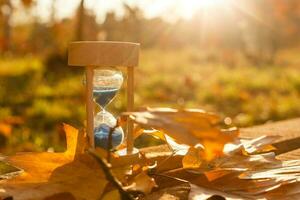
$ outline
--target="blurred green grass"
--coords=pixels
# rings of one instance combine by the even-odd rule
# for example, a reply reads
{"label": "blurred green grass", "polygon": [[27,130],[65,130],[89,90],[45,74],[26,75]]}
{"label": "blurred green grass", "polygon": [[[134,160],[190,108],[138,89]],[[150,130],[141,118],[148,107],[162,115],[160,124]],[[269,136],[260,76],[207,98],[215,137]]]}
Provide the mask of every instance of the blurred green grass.
{"label": "blurred green grass", "polygon": [[[201,108],[218,113],[223,117],[230,117],[234,125],[243,126],[250,126],[267,122],[296,117],[300,116],[300,62],[297,55],[297,50],[282,51],[278,56],[278,60],[273,64],[266,64],[258,66],[253,66],[241,57],[238,53],[233,55],[229,59],[210,52],[204,52],[191,48],[173,50],[159,49],[152,49],[142,50],[140,65],[137,69],[135,88],[136,107],[155,106],[165,106],[179,108]],[[0,147],[2,152],[9,153],[21,151],[61,150],[64,145],[64,137],[61,127],[62,122],[69,123],[77,127],[83,127],[85,115],[84,98],[83,71],[78,69],[74,70],[63,63],[58,66],[54,63],[45,64],[44,58],[31,56],[25,57],[6,57],[0,59],[0,134],[1,132],[1,124],[9,124],[12,129],[8,135],[0,137]],[[125,84],[120,94],[107,109],[116,114],[125,110]],[[11,117],[19,117],[24,121],[21,123],[14,123]]]}

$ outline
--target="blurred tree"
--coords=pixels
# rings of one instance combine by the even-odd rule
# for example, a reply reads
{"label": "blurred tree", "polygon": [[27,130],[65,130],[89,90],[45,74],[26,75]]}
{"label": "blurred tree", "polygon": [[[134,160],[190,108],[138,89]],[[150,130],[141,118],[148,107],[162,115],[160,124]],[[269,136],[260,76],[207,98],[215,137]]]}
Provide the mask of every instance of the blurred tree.
{"label": "blurred tree", "polygon": [[33,0],[21,0],[22,4],[26,7],[29,7],[33,4]]}
{"label": "blurred tree", "polygon": [[142,30],[142,25],[145,20],[144,19],[141,9],[140,9],[137,7],[132,7],[125,3],[123,3],[123,6],[125,10],[125,15],[122,20],[122,32],[125,33],[123,39],[124,41],[141,42],[142,34],[141,36]]}
{"label": "blurred tree", "polygon": [[277,30],[279,30],[280,41],[279,42],[281,46],[291,45],[293,46],[299,42],[300,26],[300,1],[292,0],[268,0],[269,2],[272,6],[276,23]]}
{"label": "blurred tree", "polygon": [[0,0],[1,15],[0,16],[2,20],[3,28],[2,38],[1,43],[1,50],[5,52],[10,50],[11,42],[11,18],[13,10],[12,4],[11,4],[10,0]]}
{"label": "blurred tree", "polygon": [[56,6],[55,8],[56,4],[56,0],[52,0],[51,8],[50,23],[53,24],[55,23],[56,19]]}
{"label": "blurred tree", "polygon": [[236,14],[236,19],[238,19],[235,23],[239,25],[234,29],[238,31],[238,39],[234,41],[241,41],[237,47],[250,62],[255,65],[259,65],[265,63],[273,63],[276,54],[277,48],[276,39],[277,33],[272,5],[269,1],[250,0],[246,0],[239,4],[239,6],[232,6]]}
{"label": "blurred tree", "polygon": [[123,3],[123,6],[125,10],[125,14],[123,18],[119,20],[116,17],[115,13],[109,11],[106,15],[105,20],[101,27],[101,30],[105,32],[106,38],[104,39],[109,40],[119,40],[123,41],[140,42],[142,41],[142,36],[143,24],[147,22],[146,21],[143,16],[142,11],[137,7],[132,7],[125,3]]}
{"label": "blurred tree", "polygon": [[96,21],[96,17],[94,13],[93,14],[90,10],[86,10],[84,6],[84,0],[81,0],[78,8],[77,15],[77,23],[75,31],[76,31],[75,36],[75,40],[96,40],[99,30],[99,26]]}
{"label": "blurred tree", "polygon": [[[13,48],[17,53],[21,48],[24,53],[26,50],[38,53],[43,53],[47,51],[59,52],[64,54],[67,45],[70,40],[95,40],[99,39],[129,41],[142,43],[144,48],[149,47],[158,46],[166,48],[180,48],[186,46],[192,46],[210,52],[208,56],[213,60],[234,65],[234,52],[242,53],[249,61],[255,64],[264,63],[270,63],[275,61],[277,49],[284,47],[291,46],[299,43],[298,35],[300,34],[300,1],[290,0],[267,0],[263,1],[257,0],[231,1],[235,3],[226,5],[226,8],[220,6],[206,11],[204,7],[199,7],[199,9],[190,20],[180,19],[176,21],[169,22],[160,17],[150,18],[145,17],[141,8],[124,3],[124,15],[119,17],[113,12],[107,12],[103,24],[97,23],[95,13],[85,8],[85,0],[80,0],[77,11],[75,16],[61,20],[55,17],[56,13],[55,5],[57,0],[51,1],[52,6],[48,22],[41,22],[40,18],[35,14],[33,9],[36,1],[32,0],[20,0],[22,4],[16,4],[11,0],[0,0],[0,32],[0,50],[5,51]],[[33,19],[26,24],[14,24],[13,28],[19,32],[12,31],[11,22],[12,12],[22,12],[23,7],[27,8],[30,12],[24,14],[32,14]]]}
{"label": "blurred tree", "polygon": [[85,17],[85,11],[84,4],[84,0],[81,0],[78,8],[77,17],[77,21],[76,36],[76,40],[81,41],[79,40],[83,40],[83,29]]}
{"label": "blurred tree", "polygon": [[106,15],[105,19],[101,27],[101,30],[105,32],[105,40],[113,41],[114,40],[118,39],[118,37],[119,23],[116,18],[115,13],[111,12],[108,12]]}
{"label": "blurred tree", "polygon": [[[12,43],[11,39],[12,39],[11,35],[12,35],[11,19],[13,14],[14,8],[12,4],[11,0],[0,0],[0,11],[1,9],[0,16],[0,20],[3,28],[2,32],[2,36],[0,39],[0,50],[5,51],[3,52],[10,51],[11,49]],[[21,0],[22,5],[26,8],[30,8],[33,4],[34,1],[32,0]]]}

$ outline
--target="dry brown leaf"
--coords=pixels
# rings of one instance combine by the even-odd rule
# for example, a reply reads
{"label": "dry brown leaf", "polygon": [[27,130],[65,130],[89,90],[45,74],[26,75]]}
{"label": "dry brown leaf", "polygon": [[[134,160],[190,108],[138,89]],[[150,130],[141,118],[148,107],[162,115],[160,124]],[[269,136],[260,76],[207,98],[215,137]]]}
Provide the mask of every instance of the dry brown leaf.
{"label": "dry brown leaf", "polygon": [[219,120],[218,116],[211,113],[208,113],[202,110],[192,109],[182,110],[178,110],[166,108],[148,108],[147,111],[136,112],[126,113],[123,115],[129,115],[138,125],[154,128],[168,135],[174,139],[178,143],[183,143],[192,146],[194,146],[199,143],[203,145],[206,152],[204,159],[210,160],[222,153],[223,147],[226,143],[232,142],[236,139],[238,135],[238,129],[225,130],[221,130],[216,126]]}
{"label": "dry brown leaf", "polygon": [[165,135],[166,141],[170,150],[175,154],[173,155],[179,155],[183,156],[186,155],[190,147],[190,146],[183,144],[179,144],[175,142],[172,138],[167,135]]}
{"label": "dry brown leaf", "polygon": [[[282,185],[276,181],[272,180],[260,180],[254,181],[246,180],[242,180],[238,178],[238,173],[231,173],[226,175],[221,178],[216,179],[212,181],[207,180],[206,177],[200,174],[191,174],[184,170],[180,170],[175,172],[167,172],[168,175],[177,177],[188,181],[195,186],[199,187],[200,191],[196,189],[196,194],[197,198],[195,198],[195,191],[192,186],[190,197],[194,197],[194,199],[206,199],[214,195],[218,195],[227,199],[235,198],[240,199],[258,199],[259,195],[261,195],[267,191],[278,188]],[[262,200],[264,196],[260,196]]]}
{"label": "dry brown leaf", "polygon": [[[184,169],[188,168],[183,175],[180,169],[167,172],[167,174],[190,181],[200,187],[205,187],[199,193],[196,199],[206,199],[214,194],[218,194],[226,199],[266,199],[272,197],[267,199],[293,199],[300,196],[300,185],[295,183],[299,183],[300,179],[300,160],[288,161],[281,161],[276,159],[274,152],[269,152],[272,148],[272,143],[279,137],[275,136],[263,136],[255,139],[245,139],[237,140],[232,143],[226,144],[223,150],[225,154],[218,156],[213,156],[213,159],[204,159],[205,153],[201,147],[191,147],[183,159],[183,165]],[[223,191],[223,194],[218,193],[217,191]],[[193,188],[191,195],[193,197]],[[282,190],[279,188],[285,188]]]}
{"label": "dry brown leaf", "polygon": [[260,137],[248,140],[241,140],[241,142],[245,150],[245,153],[248,154],[259,153],[273,151],[277,149],[271,145],[273,143],[280,138],[280,136],[272,135],[265,136],[265,135]]}
{"label": "dry brown leaf", "polygon": [[50,153],[46,152],[38,153],[23,153],[4,158],[6,162],[24,170],[20,175],[12,178],[0,181],[0,196],[13,196],[14,199],[21,200],[29,200],[33,199],[37,200],[42,199],[53,199],[53,195],[64,193],[68,193],[76,199],[88,199],[90,200],[99,198],[107,182],[101,168],[100,167],[95,159],[88,154],[84,153],[84,145],[86,141],[83,134],[80,134],[77,129],[65,124],[64,129],[66,133],[67,143],[67,150],[62,153]]}
{"label": "dry brown leaf", "polygon": [[242,179],[252,179],[250,180],[257,179],[266,179],[268,178],[279,179],[282,181],[295,181],[300,180],[300,161],[298,160],[293,160],[289,161],[283,161],[279,163],[276,165],[266,166],[262,168],[258,168],[247,171],[238,176]]}
{"label": "dry brown leaf", "polygon": [[[147,173],[153,164],[157,169],[154,173],[175,169],[166,173],[186,180],[193,184],[190,199],[212,199],[216,198],[223,199],[264,199],[267,195],[271,199],[281,199],[284,190],[290,199],[299,197],[299,184],[295,184],[300,180],[300,161],[279,162],[273,152],[265,153],[273,149],[272,144],[277,137],[262,137],[254,139],[237,139],[237,129],[221,130],[216,126],[219,119],[215,116],[198,110],[149,109],[149,111],[129,113],[139,125],[143,125],[160,130],[150,132],[155,136],[166,140],[172,151],[161,152],[146,152],[129,155],[125,155],[126,149],[120,149],[116,152],[110,153],[111,167],[110,171],[123,185],[127,191],[137,191],[145,194],[145,199],[179,199],[182,190],[185,196],[189,190],[186,186],[182,187],[172,186],[165,184],[165,189],[160,183],[158,189],[153,176]],[[63,153],[27,153],[6,158],[7,162],[24,170],[20,175],[9,179],[0,181],[0,197],[12,195],[16,199],[99,199],[107,182],[101,169],[95,159],[84,152],[86,141],[85,136],[66,124],[65,129],[67,137],[67,151]],[[118,191],[114,189],[107,192],[102,197],[108,199],[121,199]],[[96,149],[97,156],[106,158],[108,154],[104,149]],[[174,156],[176,152],[183,152],[187,154],[183,157],[178,155]],[[193,145],[187,150],[188,145],[180,145],[171,139],[184,144]],[[183,165],[184,169],[177,169]],[[140,134],[146,130],[140,130]]]}
{"label": "dry brown leaf", "polygon": [[[138,153],[130,154],[126,154],[127,150],[128,149],[122,149],[116,152],[110,152],[110,162],[113,168],[115,167],[119,167],[141,163],[141,160]],[[96,148],[94,151],[94,153],[98,156],[103,158],[107,158],[107,151],[101,148]]]}
{"label": "dry brown leaf", "polygon": [[154,128],[159,130],[163,130],[167,134],[168,134],[179,142],[193,145],[197,144],[199,139],[195,136],[191,134],[191,130],[197,127],[202,128],[202,131],[208,131],[216,121],[213,117],[215,115],[209,114],[205,115],[204,111],[196,111],[190,112],[186,110],[179,111],[171,109],[148,109],[148,111],[126,113],[124,114],[130,115],[134,120],[138,124]]}
{"label": "dry brown leaf", "polygon": [[[235,143],[227,143],[222,150],[219,145],[217,140],[216,142],[208,140],[204,142],[204,146],[208,147],[204,152],[202,148],[197,148],[197,153],[195,153],[195,149],[191,148],[189,152],[186,155],[183,160],[183,166],[186,168],[194,168],[193,172],[199,173],[206,172],[205,174],[209,176],[208,179],[215,179],[223,176],[220,175],[228,174],[229,171],[235,171],[242,172],[251,170],[262,169],[267,166],[272,167],[278,166],[281,162],[275,159],[275,155],[273,152],[263,153],[259,152],[265,152],[271,145],[270,143],[274,142],[278,137],[274,136],[263,136],[258,138],[252,139],[247,139],[235,140]],[[197,165],[191,163],[197,160]],[[212,173],[216,169],[218,173]],[[211,169],[213,171],[210,173]],[[251,153],[252,155],[248,154]]]}
{"label": "dry brown leaf", "polygon": [[155,182],[154,178],[153,178],[149,176],[144,172],[142,172],[137,175],[130,181],[128,186],[125,187],[126,190],[131,191],[137,191],[141,192],[145,194],[149,194],[155,186],[156,188],[157,186]]}
{"label": "dry brown leaf", "polygon": [[156,130],[144,130],[143,133],[151,135],[154,137],[163,141],[166,141],[165,134],[163,132]]}
{"label": "dry brown leaf", "polygon": [[[276,189],[270,193],[266,194],[266,198],[274,200],[288,200],[299,199],[300,197],[300,183],[298,182],[295,183],[284,185],[283,186]],[[284,196],[282,195],[283,193],[284,195]]]}
{"label": "dry brown leaf", "polygon": [[199,168],[201,165],[203,161],[202,157],[201,159],[201,154],[203,154],[203,149],[201,148],[190,147],[187,153],[183,158],[182,160],[182,164],[184,168],[191,168],[189,169],[195,168]]}
{"label": "dry brown leaf", "polygon": [[184,200],[188,199],[189,193],[191,189],[190,184],[186,181],[183,180],[161,175],[154,175],[155,180],[158,186],[159,187],[155,188],[153,192],[145,197],[144,199],[147,200]]}
{"label": "dry brown leaf", "polygon": [[163,141],[166,141],[165,134],[162,132],[158,130],[153,129],[151,130],[144,129],[138,126],[136,127],[135,128],[133,132],[133,138],[134,140],[139,137],[139,136],[143,134],[147,134],[152,136],[157,139],[159,139]]}
{"label": "dry brown leaf", "polygon": [[204,172],[205,175],[209,181],[213,181],[214,180],[219,179],[219,178],[229,174],[232,173],[231,171],[222,169],[216,169],[206,172]]}
{"label": "dry brown leaf", "polygon": [[[186,117],[185,112],[189,113],[191,118],[193,118],[196,120],[194,121],[196,124],[200,122],[196,119],[202,118],[207,120],[210,121],[211,124],[215,124],[219,122],[220,121],[220,117],[217,115],[213,113],[200,109],[182,109],[180,110],[182,115],[178,115],[177,118],[180,121],[185,121],[186,119]],[[165,115],[174,115],[172,114],[178,112],[178,110],[177,109],[167,108],[152,108],[148,107],[147,110],[154,113],[161,113]],[[190,121],[189,119],[188,121]]]}
{"label": "dry brown leaf", "polygon": [[105,194],[101,199],[102,200],[121,200],[121,198],[120,194],[118,190],[115,189],[106,193]]}
{"label": "dry brown leaf", "polygon": [[206,200],[210,199],[223,200],[221,199],[228,200],[246,200],[251,198],[242,197],[240,195],[228,194],[225,192],[220,191],[212,189],[206,187],[202,187],[195,185],[192,184],[191,186],[191,190],[189,198],[189,200]]}
{"label": "dry brown leaf", "polygon": [[133,132],[133,138],[134,140],[144,133],[144,129],[140,128],[141,127],[136,127]]}

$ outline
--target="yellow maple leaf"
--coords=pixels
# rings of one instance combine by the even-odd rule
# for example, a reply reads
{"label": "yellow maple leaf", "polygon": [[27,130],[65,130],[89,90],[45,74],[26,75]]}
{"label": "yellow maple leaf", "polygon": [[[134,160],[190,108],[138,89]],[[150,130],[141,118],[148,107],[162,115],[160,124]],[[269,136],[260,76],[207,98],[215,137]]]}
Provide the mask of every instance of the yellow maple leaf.
{"label": "yellow maple leaf", "polygon": [[86,199],[91,200],[100,198],[107,182],[101,168],[95,159],[90,155],[84,152],[86,141],[85,136],[76,129],[68,125],[64,124],[64,129],[66,133],[67,143],[67,151],[60,153],[52,153],[48,152],[36,153],[22,153],[5,158],[4,161],[23,170],[19,175],[11,178],[0,181],[0,196],[11,196],[15,199],[22,200],[36,199],[34,200],[45,199],[53,199],[55,196],[65,194],[72,199]]}

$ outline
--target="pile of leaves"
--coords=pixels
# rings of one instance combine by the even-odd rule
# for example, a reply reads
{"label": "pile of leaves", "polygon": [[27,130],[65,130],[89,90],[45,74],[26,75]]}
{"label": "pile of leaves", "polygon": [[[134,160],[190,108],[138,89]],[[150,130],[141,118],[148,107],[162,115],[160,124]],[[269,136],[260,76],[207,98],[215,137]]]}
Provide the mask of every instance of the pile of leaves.
{"label": "pile of leaves", "polygon": [[22,200],[41,199],[45,200],[58,199],[163,199],[193,199],[197,200],[212,199],[226,199],[230,200],[245,199],[296,199],[300,197],[300,160],[280,161],[275,158],[273,143],[279,138],[275,136],[262,136],[258,138],[241,138],[237,128],[223,130],[219,126],[220,119],[217,115],[196,109],[188,110],[177,110],[166,108],[160,108],[122,114],[124,118],[128,117],[136,123],[134,134],[134,139],[143,134],[150,134],[165,141],[165,145],[136,150],[131,154],[126,153],[126,145],[121,145],[115,152],[98,148],[94,149],[88,149],[86,134],[64,123],[67,141],[67,150],[62,153],[52,153],[48,152],[36,153],[22,153],[1,159],[12,169],[1,175],[0,186],[0,199],[11,199]]}

